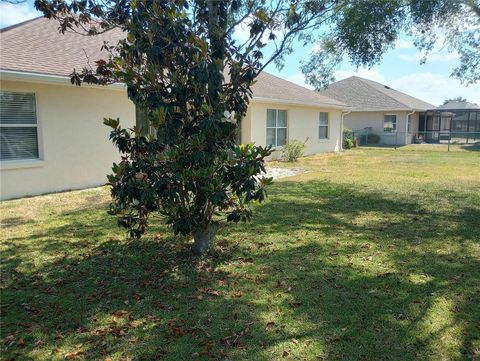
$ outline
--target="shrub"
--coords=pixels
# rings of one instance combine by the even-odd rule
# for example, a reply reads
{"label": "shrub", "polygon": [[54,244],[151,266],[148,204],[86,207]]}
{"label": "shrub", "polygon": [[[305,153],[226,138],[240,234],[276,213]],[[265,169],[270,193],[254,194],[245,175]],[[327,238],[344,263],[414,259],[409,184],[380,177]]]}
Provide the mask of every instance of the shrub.
{"label": "shrub", "polygon": [[350,149],[354,147],[354,143],[353,139],[347,138],[348,139],[344,139],[343,144],[343,149]]}
{"label": "shrub", "polygon": [[352,130],[348,128],[344,128],[343,131],[343,149],[351,149],[354,145],[353,135],[353,131]]}
{"label": "shrub", "polygon": [[282,158],[287,161],[291,162],[295,162],[297,161],[299,157],[303,156],[305,148],[305,145],[306,141],[302,143],[301,141],[295,140],[290,140],[282,149]]}
{"label": "shrub", "polygon": [[369,133],[367,136],[367,144],[379,144],[380,142],[380,136],[376,134],[372,133]]}

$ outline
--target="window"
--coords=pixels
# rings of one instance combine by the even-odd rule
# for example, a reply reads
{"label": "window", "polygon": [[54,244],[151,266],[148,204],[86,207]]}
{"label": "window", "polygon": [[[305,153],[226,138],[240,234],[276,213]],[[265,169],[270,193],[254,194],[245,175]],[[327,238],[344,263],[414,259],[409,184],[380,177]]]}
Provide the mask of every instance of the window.
{"label": "window", "polygon": [[412,120],[411,115],[408,116],[407,125],[407,131],[408,133],[412,133]]}
{"label": "window", "polygon": [[396,115],[385,114],[384,117],[384,132],[396,132],[397,128],[397,124]]}
{"label": "window", "polygon": [[271,145],[276,147],[285,145],[287,140],[287,111],[285,110],[267,109],[266,142],[267,145]]}
{"label": "window", "polygon": [[0,161],[31,159],[39,159],[39,154],[37,127],[37,122],[35,100],[35,95],[32,93],[23,93],[0,91]]}
{"label": "window", "polygon": [[319,139],[328,139],[329,135],[329,120],[328,113],[324,112],[320,112],[319,115]]}

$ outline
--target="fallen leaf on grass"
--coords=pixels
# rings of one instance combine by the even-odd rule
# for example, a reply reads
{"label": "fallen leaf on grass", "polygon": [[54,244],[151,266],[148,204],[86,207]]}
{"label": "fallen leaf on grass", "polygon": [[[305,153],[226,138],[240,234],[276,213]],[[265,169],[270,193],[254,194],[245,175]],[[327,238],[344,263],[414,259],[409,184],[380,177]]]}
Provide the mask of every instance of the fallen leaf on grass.
{"label": "fallen leaf on grass", "polygon": [[288,302],[290,306],[295,307],[299,307],[301,304],[301,302],[297,301],[290,301]]}
{"label": "fallen leaf on grass", "polygon": [[129,312],[125,310],[118,310],[112,313],[112,315],[119,317],[121,317],[127,315],[128,315]]}
{"label": "fallen leaf on grass", "polygon": [[4,338],[4,342],[10,346],[14,344],[16,340],[14,335],[9,335]]}
{"label": "fallen leaf on grass", "polygon": [[83,351],[79,350],[76,351],[68,353],[65,354],[65,359],[68,360],[75,360],[80,358],[83,353]]}
{"label": "fallen leaf on grass", "polygon": [[184,321],[177,321],[175,318],[170,320],[167,323],[168,331],[167,331],[169,335],[177,337],[181,337],[185,335],[186,333],[183,327],[185,323]]}
{"label": "fallen leaf on grass", "polygon": [[231,296],[234,298],[241,298],[243,295],[243,293],[239,291],[236,291],[232,292]]}
{"label": "fallen leaf on grass", "polygon": [[200,289],[200,291],[206,294],[207,294],[215,296],[219,296],[220,294],[219,292],[211,288],[202,288],[204,289]]}

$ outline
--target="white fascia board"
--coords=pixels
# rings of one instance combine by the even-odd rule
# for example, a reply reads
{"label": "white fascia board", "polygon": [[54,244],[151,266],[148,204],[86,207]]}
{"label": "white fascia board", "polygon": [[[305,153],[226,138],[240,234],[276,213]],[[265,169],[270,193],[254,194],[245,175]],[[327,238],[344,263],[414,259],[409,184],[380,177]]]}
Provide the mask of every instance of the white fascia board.
{"label": "white fascia board", "polygon": [[[72,85],[69,77],[65,76],[26,72],[0,69],[0,80],[13,81],[18,81],[40,83],[46,84],[67,85]],[[125,85],[122,83],[115,83],[107,86],[86,84],[82,84],[83,87],[95,88],[111,90],[125,90]]]}
{"label": "white fascia board", "polygon": [[352,113],[357,112],[410,112],[413,110],[417,112],[424,112],[428,110],[422,109],[407,108],[403,109],[391,109],[393,108],[387,109],[364,109],[358,110],[360,109],[351,108],[351,111]]}
{"label": "white fascia board", "polygon": [[330,108],[342,110],[349,110],[349,107],[345,105],[344,106],[336,104],[325,103],[319,102],[307,102],[299,101],[284,99],[280,99],[260,97],[254,97],[250,100],[253,102],[265,103],[280,104],[291,105],[302,106],[306,106],[322,108]]}

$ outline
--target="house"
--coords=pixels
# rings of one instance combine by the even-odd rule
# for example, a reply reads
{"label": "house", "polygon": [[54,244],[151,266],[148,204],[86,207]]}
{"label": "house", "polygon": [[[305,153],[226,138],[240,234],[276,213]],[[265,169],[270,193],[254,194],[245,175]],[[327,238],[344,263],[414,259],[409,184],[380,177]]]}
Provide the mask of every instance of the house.
{"label": "house", "polygon": [[[113,162],[120,158],[116,149],[109,141],[109,128],[103,125],[103,117],[119,118],[123,127],[131,127],[136,123],[134,105],[127,97],[126,91],[122,83],[104,87],[83,85],[79,87],[70,84],[69,74],[102,57],[100,50],[105,41],[116,42],[123,36],[120,31],[112,30],[98,36],[88,37],[72,33],[59,34],[57,21],[38,18],[1,30],[0,89],[0,198],[6,199],[57,191],[90,187],[105,183]],[[259,145],[271,144],[278,150],[291,139],[306,141],[306,154],[339,151],[341,146],[341,126],[342,112],[346,107],[342,102],[314,92],[269,74],[262,72],[253,88],[253,98],[241,126],[241,139],[242,143],[253,142]]]}
{"label": "house", "polygon": [[350,106],[350,113],[344,115],[344,127],[352,129],[356,133],[370,133],[376,134],[377,143],[387,145],[402,145],[409,144],[415,141],[427,111],[435,109],[435,106],[382,84],[356,76],[353,76],[333,83],[320,93],[325,96],[333,98]]}

